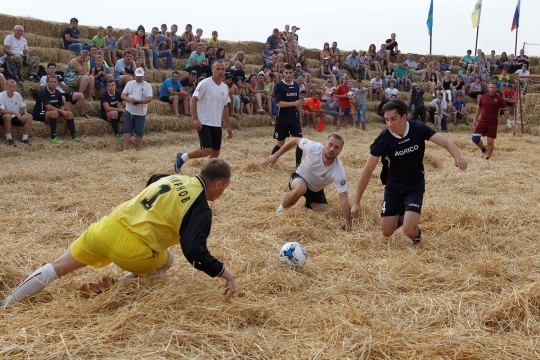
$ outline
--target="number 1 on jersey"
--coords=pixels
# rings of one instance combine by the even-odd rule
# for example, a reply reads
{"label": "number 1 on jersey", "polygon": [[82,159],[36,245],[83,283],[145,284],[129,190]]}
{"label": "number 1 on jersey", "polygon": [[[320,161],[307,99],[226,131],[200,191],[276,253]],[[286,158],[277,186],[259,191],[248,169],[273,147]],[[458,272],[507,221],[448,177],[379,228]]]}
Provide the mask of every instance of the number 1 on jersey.
{"label": "number 1 on jersey", "polygon": [[149,198],[144,198],[140,203],[147,211],[151,209],[153,205],[160,195],[164,194],[170,191],[171,191],[171,187],[168,185],[161,185],[156,193]]}

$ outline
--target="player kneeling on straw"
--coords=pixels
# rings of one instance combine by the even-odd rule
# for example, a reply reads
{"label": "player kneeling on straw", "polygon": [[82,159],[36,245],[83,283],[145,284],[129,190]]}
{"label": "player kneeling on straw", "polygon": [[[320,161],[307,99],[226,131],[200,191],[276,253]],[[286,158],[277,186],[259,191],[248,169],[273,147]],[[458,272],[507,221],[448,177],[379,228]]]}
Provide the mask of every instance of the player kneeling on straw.
{"label": "player kneeling on straw", "polygon": [[[204,164],[199,175],[194,177],[177,175],[153,175],[144,190],[134,198],[118,206],[112,213],[93,224],[56,260],[38,269],[5,299],[0,302],[0,306],[5,306],[35,294],[57,278],[88,265],[99,268],[112,262],[130,273],[119,279],[119,281],[140,276],[161,276],[172,266],[173,258],[168,248],[179,243],[186,258],[196,269],[203,271],[211,277],[219,277],[226,280],[224,295],[230,298],[237,291],[233,275],[216,259],[208,251],[206,241],[211,229],[212,215],[208,202],[218,199],[230,183],[231,169],[228,163],[220,159],[212,159]],[[116,282],[113,278],[104,278],[101,282],[84,285],[81,289],[82,296],[89,297],[106,289]]]}
{"label": "player kneeling on straw", "polygon": [[305,159],[291,176],[289,182],[289,190],[277,211],[282,212],[295,204],[303,195],[306,199],[305,206],[307,211],[323,212],[328,209],[328,204],[324,190],[331,182],[335,182],[341,207],[344,224],[340,227],[344,230],[348,230],[350,218],[350,207],[348,197],[345,171],[341,161],[337,158],[342,150],[344,143],[343,138],[337,134],[331,134],[325,145],[302,138],[295,138],[289,141],[274,154],[269,157],[262,164],[266,166],[275,163],[281,155],[297,146],[306,153]]}
{"label": "player kneeling on straw", "polygon": [[467,167],[467,162],[461,155],[459,149],[448,139],[437,133],[424,123],[413,121],[407,121],[407,104],[400,100],[391,100],[382,107],[387,126],[374,141],[370,148],[370,153],[359,180],[353,206],[351,211],[353,218],[358,218],[360,214],[360,201],[380,157],[382,156],[383,169],[381,173],[381,179],[385,187],[381,216],[381,228],[383,236],[390,237],[402,224],[405,234],[416,244],[420,242],[422,232],[418,226],[425,189],[425,185],[423,159],[425,150],[425,141],[429,140],[446,149],[454,158],[456,167],[464,171]]}

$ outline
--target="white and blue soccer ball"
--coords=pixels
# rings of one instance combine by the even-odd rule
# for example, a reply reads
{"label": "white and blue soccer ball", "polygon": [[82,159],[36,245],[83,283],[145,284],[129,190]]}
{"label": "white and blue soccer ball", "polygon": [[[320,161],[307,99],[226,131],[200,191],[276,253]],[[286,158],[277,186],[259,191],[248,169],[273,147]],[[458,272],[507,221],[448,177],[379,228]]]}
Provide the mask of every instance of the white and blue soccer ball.
{"label": "white and blue soccer ball", "polygon": [[300,243],[296,242],[289,242],[282,246],[279,254],[279,258],[282,263],[290,266],[297,267],[302,266],[306,263],[307,259],[307,253],[304,247]]}

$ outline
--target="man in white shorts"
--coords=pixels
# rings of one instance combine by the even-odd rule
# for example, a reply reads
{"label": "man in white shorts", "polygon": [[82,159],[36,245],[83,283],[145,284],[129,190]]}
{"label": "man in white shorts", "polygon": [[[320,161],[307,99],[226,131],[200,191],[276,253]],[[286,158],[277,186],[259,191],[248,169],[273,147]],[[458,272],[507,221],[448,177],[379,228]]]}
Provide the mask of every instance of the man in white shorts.
{"label": "man in white shorts", "polygon": [[296,171],[291,176],[289,182],[289,190],[277,211],[283,212],[296,203],[303,195],[306,199],[305,206],[307,211],[323,212],[328,209],[328,203],[323,189],[331,183],[335,182],[341,207],[344,224],[340,225],[343,230],[348,230],[350,219],[350,209],[345,171],[341,161],[337,158],[342,150],[344,143],[343,138],[337,134],[331,134],[325,145],[302,138],[294,138],[281,147],[277,152],[269,157],[263,163],[264,167],[276,163],[280,156],[297,146],[305,152],[306,156]]}

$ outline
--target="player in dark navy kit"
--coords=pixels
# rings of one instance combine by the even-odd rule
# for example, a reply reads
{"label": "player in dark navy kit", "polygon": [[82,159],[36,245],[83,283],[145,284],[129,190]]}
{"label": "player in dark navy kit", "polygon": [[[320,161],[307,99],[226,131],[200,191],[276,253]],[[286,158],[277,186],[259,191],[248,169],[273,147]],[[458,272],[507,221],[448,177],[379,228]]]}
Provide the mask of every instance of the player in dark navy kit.
{"label": "player in dark navy kit", "polygon": [[[295,137],[302,138],[302,129],[299,114],[299,108],[303,105],[304,101],[299,99],[299,85],[293,81],[293,67],[289,64],[285,64],[283,72],[284,79],[276,84],[274,88],[274,95],[277,107],[279,108],[275,124],[274,138],[278,141],[272,151],[272,155],[276,153],[285,143],[285,139],[290,136]],[[297,168],[300,165],[303,151],[297,146],[295,159]]]}
{"label": "player in dark navy kit", "polygon": [[384,167],[381,176],[385,189],[381,215],[381,228],[383,236],[389,237],[402,225],[405,234],[416,244],[421,241],[421,231],[418,226],[425,189],[425,185],[423,159],[425,150],[425,141],[429,140],[446,149],[454,158],[456,167],[464,171],[467,167],[467,162],[461,155],[459,149],[448,139],[437,133],[423,122],[407,121],[407,104],[400,100],[392,100],[383,106],[384,116],[387,126],[374,141],[370,148],[370,154],[359,180],[353,206],[351,211],[353,218],[358,218],[360,214],[360,201],[380,157],[383,156],[383,165],[387,157],[390,163],[389,168]]}
{"label": "player in dark navy kit", "polygon": [[[125,113],[125,107],[126,103],[121,98],[121,92],[117,91],[116,88],[115,80],[109,79],[106,85],[106,91],[102,93],[100,98],[101,106],[101,119],[105,120],[110,122],[116,139],[122,141],[123,139],[122,135],[119,132],[118,126],[119,122],[123,122],[123,120]],[[124,109],[117,107],[120,102],[124,107]]]}

